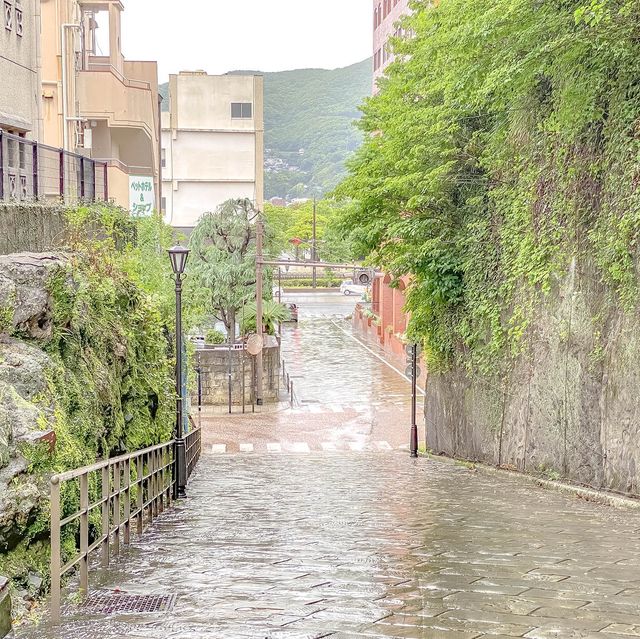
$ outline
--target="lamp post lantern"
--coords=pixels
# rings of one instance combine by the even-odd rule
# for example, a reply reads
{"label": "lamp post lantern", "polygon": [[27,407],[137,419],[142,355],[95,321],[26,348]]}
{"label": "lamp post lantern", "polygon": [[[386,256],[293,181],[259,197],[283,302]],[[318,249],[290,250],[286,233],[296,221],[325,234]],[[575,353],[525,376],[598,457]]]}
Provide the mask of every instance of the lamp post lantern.
{"label": "lamp post lantern", "polygon": [[176,368],[175,372],[176,382],[176,413],[174,479],[174,498],[185,498],[187,481],[186,452],[183,427],[182,371],[182,283],[185,277],[185,270],[189,254],[189,249],[179,246],[175,246],[168,250],[175,279],[176,309]]}

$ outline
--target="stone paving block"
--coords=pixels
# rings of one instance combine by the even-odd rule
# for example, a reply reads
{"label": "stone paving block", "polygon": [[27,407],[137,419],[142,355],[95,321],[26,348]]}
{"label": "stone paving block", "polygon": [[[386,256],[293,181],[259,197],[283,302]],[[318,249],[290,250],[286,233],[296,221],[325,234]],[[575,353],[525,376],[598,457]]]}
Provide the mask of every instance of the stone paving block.
{"label": "stone paving block", "polygon": [[604,628],[603,632],[615,633],[632,637],[640,637],[640,624],[612,623]]}

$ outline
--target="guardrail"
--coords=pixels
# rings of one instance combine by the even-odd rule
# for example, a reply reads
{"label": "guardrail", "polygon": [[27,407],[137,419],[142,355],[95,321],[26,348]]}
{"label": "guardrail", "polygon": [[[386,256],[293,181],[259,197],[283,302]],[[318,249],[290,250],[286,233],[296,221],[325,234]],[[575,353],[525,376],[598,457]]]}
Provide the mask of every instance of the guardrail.
{"label": "guardrail", "polygon": [[[90,559],[93,552],[100,550],[100,567],[108,567],[111,555],[119,556],[122,543],[128,546],[133,526],[138,534],[171,504],[175,480],[174,465],[174,440],[162,444],[56,475],[51,478],[51,615],[53,623],[59,623],[61,614],[62,578],[78,567],[80,594],[86,596],[89,589]],[[192,473],[201,453],[201,431],[197,427],[185,437],[188,476]],[[73,543],[73,552],[68,548]]]}

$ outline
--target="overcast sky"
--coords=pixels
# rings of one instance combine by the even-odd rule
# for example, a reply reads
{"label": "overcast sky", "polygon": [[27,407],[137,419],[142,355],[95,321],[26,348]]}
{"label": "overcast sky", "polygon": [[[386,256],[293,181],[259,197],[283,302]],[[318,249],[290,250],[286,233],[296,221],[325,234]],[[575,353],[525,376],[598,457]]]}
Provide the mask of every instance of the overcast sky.
{"label": "overcast sky", "polygon": [[219,74],[238,69],[248,70],[275,71],[310,67],[337,68],[361,61],[371,55],[372,45],[371,0],[124,0],[122,49],[127,59],[158,60],[160,82],[167,80],[169,74],[185,70],[203,69],[210,73]]}

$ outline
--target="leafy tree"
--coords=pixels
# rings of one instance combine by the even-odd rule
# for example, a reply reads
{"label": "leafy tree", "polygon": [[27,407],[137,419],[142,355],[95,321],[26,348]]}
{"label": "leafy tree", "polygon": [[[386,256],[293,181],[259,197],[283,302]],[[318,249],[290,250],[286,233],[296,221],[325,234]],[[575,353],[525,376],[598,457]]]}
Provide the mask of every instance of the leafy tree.
{"label": "leafy tree", "polygon": [[189,268],[195,293],[205,300],[209,310],[217,319],[223,322],[231,339],[235,339],[235,330],[237,313],[245,302],[251,297],[251,291],[255,289],[256,280],[255,267],[255,222],[258,215],[250,201],[246,200],[229,200],[220,205],[215,212],[205,213],[194,230],[190,240],[191,255]]}
{"label": "leafy tree", "polygon": [[432,369],[457,364],[482,372],[494,372],[496,361],[508,362],[522,347],[522,338],[534,312],[536,299],[548,293],[576,256],[586,256],[600,267],[602,278],[629,308],[637,303],[636,245],[640,232],[640,193],[636,187],[640,139],[637,134],[640,109],[640,4],[634,0],[586,0],[535,2],[528,0],[444,0],[435,7],[427,0],[413,0],[413,13],[402,25],[413,37],[395,40],[396,60],[380,84],[381,93],[365,102],[361,124],[366,141],[350,165],[350,175],[336,193],[358,201],[342,220],[345,233],[353,231],[358,249],[394,275],[414,274],[407,305],[412,314],[410,332],[424,341]]}
{"label": "leafy tree", "polygon": [[[345,234],[340,225],[340,221],[355,204],[350,202],[323,199],[316,202],[316,223],[317,251],[318,258],[327,262],[338,262],[349,261],[354,258],[353,246],[350,233]],[[269,204],[265,204],[265,217],[271,240],[272,249],[274,253],[290,252],[292,247],[289,240],[296,238],[303,240],[307,248],[311,248],[313,236],[313,200],[304,203],[283,207],[277,207]]]}

